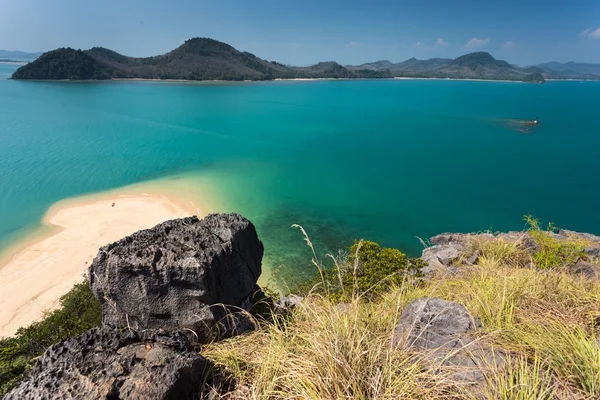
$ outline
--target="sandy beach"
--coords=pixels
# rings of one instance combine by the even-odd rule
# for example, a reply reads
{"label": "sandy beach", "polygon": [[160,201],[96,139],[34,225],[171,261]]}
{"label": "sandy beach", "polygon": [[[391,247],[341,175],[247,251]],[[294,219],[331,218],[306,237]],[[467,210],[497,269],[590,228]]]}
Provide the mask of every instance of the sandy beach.
{"label": "sandy beach", "polygon": [[101,194],[65,200],[54,205],[44,217],[43,224],[54,228],[45,237],[30,239],[29,243],[21,244],[0,267],[0,305],[0,338],[12,336],[19,327],[28,325],[40,319],[46,311],[54,309],[58,306],[60,297],[69,291],[73,285],[82,281],[90,264],[100,247],[142,229],[150,228],[166,220],[192,215],[203,216],[203,211],[196,206],[193,201],[174,197],[163,193],[147,193],[135,188],[126,188]]}

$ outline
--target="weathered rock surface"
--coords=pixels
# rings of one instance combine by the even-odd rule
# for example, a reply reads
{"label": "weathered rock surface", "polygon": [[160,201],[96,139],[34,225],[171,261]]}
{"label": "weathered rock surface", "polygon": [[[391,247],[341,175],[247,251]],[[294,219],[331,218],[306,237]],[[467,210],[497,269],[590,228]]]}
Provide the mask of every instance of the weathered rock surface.
{"label": "weathered rock surface", "polygon": [[255,285],[261,273],[263,246],[252,223],[238,214],[212,214],[202,220],[192,217],[164,222],[151,229],[141,231],[101,248],[89,269],[89,280],[92,290],[101,303],[104,326],[124,328],[136,330],[155,329],[193,331],[200,342],[240,333],[250,328],[250,323],[243,311],[249,311],[252,306],[252,295],[259,288]]}
{"label": "weathered rock surface", "polygon": [[569,268],[569,272],[573,274],[581,276],[586,278],[590,280],[600,280],[600,265],[587,262],[581,260]]}
{"label": "weathered rock surface", "polygon": [[6,396],[5,400],[101,399],[126,400],[173,400],[197,398],[202,388],[201,385],[208,363],[201,355],[190,351],[190,344],[183,333],[169,333],[162,331],[149,330],[138,333],[127,331],[121,333],[117,330],[109,328],[95,328],[78,337],[69,339],[52,346],[45,352],[27,378]]}
{"label": "weathered rock surface", "polygon": [[482,342],[474,339],[471,335],[480,325],[461,304],[441,300],[424,298],[411,302],[402,313],[394,333],[393,341],[394,345],[416,350],[424,353],[424,360],[432,368],[438,372],[451,375],[457,383],[468,384],[479,384],[484,381],[486,372],[493,366],[503,364],[505,358],[503,352],[496,350]]}
{"label": "weathered rock surface", "polygon": [[[427,265],[423,269],[423,273],[427,276],[434,274],[454,275],[460,273],[461,266],[477,264],[481,256],[481,251],[473,244],[479,241],[487,241],[502,240],[508,243],[517,243],[519,248],[526,254],[533,256],[541,250],[540,246],[528,231],[513,231],[506,233],[499,233],[494,235],[489,233],[475,234],[444,233],[431,238],[430,243],[434,245],[424,249],[421,258]],[[575,241],[587,244],[582,253],[582,259],[574,265],[566,265],[567,271],[591,279],[597,279],[600,275],[600,237],[590,234],[559,229],[558,233],[548,233],[555,239],[559,241]]]}
{"label": "weathered rock surface", "polygon": [[468,251],[469,243],[469,235],[465,234],[451,233],[444,233],[430,238],[430,242],[433,246],[424,249],[422,255],[421,259],[425,261],[427,265],[423,269],[423,274],[428,275],[435,273],[443,272],[452,274],[457,272],[453,264],[459,260]]}
{"label": "weathered rock surface", "polygon": [[474,330],[480,326],[478,322],[469,313],[463,305],[435,298],[424,298],[413,301],[403,310],[396,328],[393,342],[397,344],[403,341],[410,347],[414,347],[428,349],[437,348],[447,343],[449,338]]}

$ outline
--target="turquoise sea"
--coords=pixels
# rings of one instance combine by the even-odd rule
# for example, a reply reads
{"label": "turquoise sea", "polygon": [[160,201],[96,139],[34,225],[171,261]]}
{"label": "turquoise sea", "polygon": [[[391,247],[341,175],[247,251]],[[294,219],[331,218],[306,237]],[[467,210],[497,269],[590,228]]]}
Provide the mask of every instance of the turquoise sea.
{"label": "turquoise sea", "polygon": [[[0,241],[5,244],[38,224],[48,206],[61,199],[160,177],[178,175],[210,181],[210,195],[219,199],[218,211],[238,211],[257,224],[271,266],[281,265],[284,276],[310,273],[310,256],[299,232],[289,227],[294,223],[302,224],[316,243],[322,258],[361,237],[399,248],[414,256],[423,248],[416,237],[426,238],[444,231],[522,230],[524,213],[569,229],[600,233],[600,120],[597,116],[600,82],[549,82],[543,86],[517,83],[401,80],[236,83],[213,84],[136,82],[74,83],[22,82],[7,80],[16,66],[0,63]],[[541,125],[528,133],[520,132],[511,120],[537,117]]]}

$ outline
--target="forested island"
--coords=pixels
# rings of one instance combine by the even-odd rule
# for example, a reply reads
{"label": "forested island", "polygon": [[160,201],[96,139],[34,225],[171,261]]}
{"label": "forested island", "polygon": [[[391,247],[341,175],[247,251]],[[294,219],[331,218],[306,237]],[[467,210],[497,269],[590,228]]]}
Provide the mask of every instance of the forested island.
{"label": "forested island", "polygon": [[207,38],[192,38],[171,52],[158,56],[142,58],[128,57],[106,48],[97,47],[87,50],[78,50],[70,48],[60,48],[43,54],[36,60],[18,69],[13,75],[12,79],[31,80],[94,80],[127,79],[190,80],[194,81],[211,80],[241,81],[246,80],[258,81],[280,79],[375,79],[401,77],[429,78],[505,80],[544,83],[544,75],[538,71],[530,71],[496,59],[486,52],[476,52],[453,59],[410,60],[395,64],[388,61],[382,61],[355,66],[343,66],[334,61],[322,62],[309,67],[296,67],[262,59],[248,52],[242,52],[225,43]]}

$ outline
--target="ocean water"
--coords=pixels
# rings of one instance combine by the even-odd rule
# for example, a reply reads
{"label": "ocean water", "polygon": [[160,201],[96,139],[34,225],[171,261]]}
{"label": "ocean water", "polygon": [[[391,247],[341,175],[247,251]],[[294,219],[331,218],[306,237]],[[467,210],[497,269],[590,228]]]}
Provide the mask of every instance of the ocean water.
{"label": "ocean water", "polygon": [[[238,83],[211,84],[136,82],[72,83],[24,82],[5,80],[16,67],[0,63],[0,241],[5,244],[37,224],[49,205],[63,198],[113,188],[145,180],[176,175],[183,176],[192,184],[203,182],[207,196],[218,200],[211,211],[238,211],[254,221],[265,244],[267,264],[287,280],[312,274],[309,252],[299,231],[290,227],[295,222],[305,227],[323,259],[363,237],[417,256],[422,248],[417,237],[426,238],[444,231],[516,230],[524,228],[523,215],[528,214],[570,229],[600,233],[600,119],[596,118],[600,82],[549,82],[543,86],[515,83],[403,80]],[[511,120],[537,117],[541,125],[526,134]]]}

